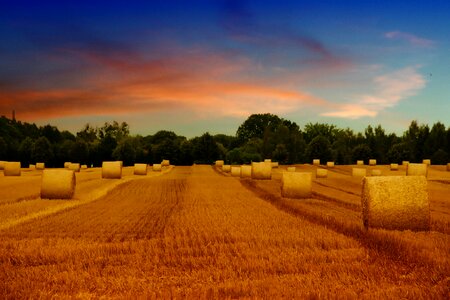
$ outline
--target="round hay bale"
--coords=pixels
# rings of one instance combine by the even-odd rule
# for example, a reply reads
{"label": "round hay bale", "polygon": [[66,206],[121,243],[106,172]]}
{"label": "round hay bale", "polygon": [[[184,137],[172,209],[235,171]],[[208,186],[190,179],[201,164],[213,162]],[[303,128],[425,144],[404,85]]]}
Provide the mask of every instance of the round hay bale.
{"label": "round hay bale", "polygon": [[29,164],[29,169],[33,169],[32,170],[36,168],[37,167],[33,164]]}
{"label": "round hay bale", "polygon": [[134,166],[134,175],[147,175],[147,164],[141,163],[135,163]]}
{"label": "round hay bale", "polygon": [[385,176],[383,177],[365,177],[363,180],[362,197],[362,205],[363,223],[365,228],[380,228],[396,230],[430,230],[430,212],[428,195],[427,190],[427,179],[423,176]]}
{"label": "round hay bale", "polygon": [[241,167],[239,166],[232,166],[231,169],[231,176],[236,177],[240,177],[241,175]]}
{"label": "round hay bale", "polygon": [[170,161],[168,160],[163,159],[161,163],[162,167],[170,166]]}
{"label": "round hay bale", "polygon": [[373,169],[375,170],[371,170],[371,176],[381,176],[382,174],[381,170],[377,169]]}
{"label": "round hay bale", "polygon": [[410,163],[407,165],[406,174],[408,176],[423,176],[427,177],[428,171],[428,166],[427,164],[415,163]]}
{"label": "round hay bale", "polygon": [[328,170],[326,169],[318,168],[316,171],[316,178],[327,178]]}
{"label": "round hay bale", "polygon": [[407,166],[409,163],[409,161],[402,161],[402,165],[405,166]]}
{"label": "round hay bale", "polygon": [[152,170],[158,172],[160,172],[162,169],[162,165],[160,164],[153,164],[152,166]]}
{"label": "round hay bale", "polygon": [[76,172],[80,172],[80,163],[71,163],[68,168],[68,169],[73,171]]}
{"label": "round hay bale", "polygon": [[376,159],[369,159],[369,165],[371,166],[375,166],[377,163]]}
{"label": "round hay bale", "polygon": [[89,167],[85,164],[83,165],[81,165],[81,169],[86,169]]}
{"label": "round hay bale", "polygon": [[312,174],[304,172],[283,172],[282,174],[281,191],[282,197],[293,198],[307,198],[311,197],[312,189]]}
{"label": "round hay bale", "polygon": [[269,163],[273,162],[270,160],[272,159],[264,159],[264,162]]}
{"label": "round hay bale", "polygon": [[279,163],[277,162],[271,162],[272,169],[273,168],[278,168],[279,167]]}
{"label": "round hay bale", "polygon": [[122,162],[120,161],[104,161],[102,164],[102,178],[111,179],[121,179],[122,175]]}
{"label": "round hay bale", "polygon": [[76,184],[76,178],[74,172],[75,171],[63,169],[51,169],[47,170],[44,170],[42,174],[41,191],[41,199],[71,199],[74,195]]}
{"label": "round hay bale", "polygon": [[21,176],[21,162],[5,162],[4,169],[4,176]]}
{"label": "round hay bale", "polygon": [[423,159],[422,163],[424,164],[431,165],[431,160],[429,159]]}
{"label": "round hay bale", "polygon": [[39,162],[41,163],[36,163],[36,170],[44,170],[45,168],[45,163]]}
{"label": "round hay bale", "polygon": [[335,165],[334,162],[327,162],[327,167],[330,168],[334,168]]}
{"label": "round hay bale", "polygon": [[241,167],[241,178],[251,178],[252,171],[252,167],[248,165],[244,165],[242,166]]}
{"label": "round hay bale", "polygon": [[450,171],[450,163],[447,163],[447,171]]}
{"label": "round hay bale", "polygon": [[224,164],[224,160],[218,160],[215,162],[215,166],[218,167],[222,167]]}
{"label": "round hay bale", "polygon": [[69,167],[71,163],[72,162],[64,162],[64,168],[69,168]]}
{"label": "round hay bale", "polygon": [[365,168],[352,168],[352,177],[355,177],[360,178],[365,177],[367,172]]}
{"label": "round hay bale", "polygon": [[320,165],[320,159],[313,159],[313,165]]}
{"label": "round hay bale", "polygon": [[287,172],[295,172],[296,171],[296,167],[287,167]]}
{"label": "round hay bale", "polygon": [[393,171],[397,171],[399,167],[400,166],[396,163],[391,163],[390,166],[390,170]]}
{"label": "round hay bale", "polygon": [[0,170],[4,170],[6,162],[7,161],[0,161]]}
{"label": "round hay bale", "polygon": [[272,169],[271,163],[261,162],[252,162],[252,176],[251,174],[252,179],[269,180],[271,179]]}
{"label": "round hay bale", "polygon": [[228,172],[227,173],[231,171],[231,165],[223,165],[222,167],[222,171],[224,172]]}
{"label": "round hay bale", "polygon": [[357,163],[355,164],[360,165],[364,165],[364,161],[362,160],[357,160]]}

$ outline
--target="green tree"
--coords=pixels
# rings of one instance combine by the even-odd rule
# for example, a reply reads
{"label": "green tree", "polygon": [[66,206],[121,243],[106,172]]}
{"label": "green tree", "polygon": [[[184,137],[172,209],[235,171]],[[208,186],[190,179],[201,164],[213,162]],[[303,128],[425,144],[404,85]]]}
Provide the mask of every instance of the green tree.
{"label": "green tree", "polygon": [[366,163],[364,164],[368,164],[369,159],[373,158],[371,149],[368,145],[364,144],[360,144],[360,145],[355,146],[352,151],[352,161],[355,162],[358,160],[362,160]]}
{"label": "green tree", "polygon": [[112,157],[116,160],[118,160],[123,161],[124,166],[129,166],[134,164],[135,162],[136,156],[136,152],[134,143],[132,138],[123,138],[118,144],[114,150],[112,154]]}
{"label": "green tree", "polygon": [[25,166],[29,165],[31,161],[32,157],[32,150],[34,142],[33,141],[30,137],[26,137],[21,143],[19,147],[19,159],[23,164]]}
{"label": "green tree", "polygon": [[8,146],[6,142],[3,137],[0,136],[0,160],[7,160]]}
{"label": "green tree", "polygon": [[319,135],[312,139],[310,143],[308,145],[306,151],[306,155],[310,162],[311,161],[317,158],[321,160],[321,162],[330,161],[332,160],[332,155],[330,143],[326,137]]}
{"label": "green tree", "polygon": [[249,117],[247,119],[242,125],[240,125],[237,131],[236,136],[241,145],[247,141],[252,138],[259,138],[263,139],[266,134],[270,131],[270,128],[274,128],[281,124],[282,120],[277,116],[272,114],[267,113],[265,114],[253,114]]}
{"label": "green tree", "polygon": [[442,149],[438,149],[431,157],[431,162],[434,164],[443,165],[447,164],[449,160],[449,156],[447,152],[446,151]]}
{"label": "green tree", "polygon": [[216,160],[219,158],[219,149],[217,144],[213,136],[212,136],[207,132],[200,137],[193,140],[194,158],[195,162],[200,163],[208,164],[212,164]]}
{"label": "green tree", "polygon": [[70,155],[70,160],[68,161],[77,162],[83,164],[87,164],[89,160],[89,149],[88,145],[85,141],[80,138],[78,138],[73,144],[72,142],[72,146],[69,151]]}
{"label": "green tree", "polygon": [[33,162],[43,162],[47,164],[53,160],[54,154],[52,148],[52,146],[46,137],[42,136],[35,141],[33,146],[32,149],[32,153],[31,158]]}

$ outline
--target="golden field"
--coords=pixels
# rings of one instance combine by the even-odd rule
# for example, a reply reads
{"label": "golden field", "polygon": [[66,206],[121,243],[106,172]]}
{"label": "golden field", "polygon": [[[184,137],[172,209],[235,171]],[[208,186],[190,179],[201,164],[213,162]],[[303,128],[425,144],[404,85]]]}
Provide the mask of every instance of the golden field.
{"label": "golden field", "polygon": [[[328,178],[313,178],[312,198],[295,200],[281,197],[281,173],[287,169],[285,165],[273,170],[272,180],[255,180],[232,177],[210,166],[196,165],[189,167],[168,168],[161,173],[150,171],[147,176],[133,175],[133,168],[124,168],[123,179],[102,179],[99,168],[84,170],[76,174],[77,184],[74,200],[43,200],[39,198],[41,171],[24,169],[21,177],[4,177],[0,170],[0,298],[135,298],[273,298],[430,299],[448,299],[450,292],[450,172],[446,172],[445,166],[430,166],[428,180],[431,215],[431,232],[395,231],[363,228],[361,218],[361,179],[351,177],[351,166],[338,166],[328,169]],[[398,171],[390,171],[389,166],[363,166],[369,170],[380,169],[383,175],[405,175],[405,169],[401,165]],[[315,173],[317,166],[296,164],[296,172],[309,171]]]}

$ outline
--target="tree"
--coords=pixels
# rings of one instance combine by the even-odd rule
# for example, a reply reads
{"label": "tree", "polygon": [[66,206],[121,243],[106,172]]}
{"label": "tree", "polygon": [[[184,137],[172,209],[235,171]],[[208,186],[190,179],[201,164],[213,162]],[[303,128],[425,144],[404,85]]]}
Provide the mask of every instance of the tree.
{"label": "tree", "polygon": [[136,155],[135,145],[134,144],[132,138],[123,138],[118,144],[114,150],[112,154],[112,157],[116,160],[118,160],[123,161],[124,166],[129,166],[134,164],[135,163]]}
{"label": "tree", "polygon": [[431,157],[431,161],[433,164],[444,165],[449,161],[449,157],[448,153],[444,150],[442,149],[438,149]]}
{"label": "tree", "polygon": [[7,160],[7,152],[8,146],[6,142],[3,137],[0,136],[0,160]]}
{"label": "tree", "polygon": [[194,161],[198,163],[211,164],[219,158],[219,149],[213,137],[207,132],[198,138],[193,140],[194,157]]}
{"label": "tree", "polygon": [[278,162],[283,164],[287,163],[289,157],[289,153],[287,149],[285,144],[278,144],[275,149],[272,155],[273,159]]}
{"label": "tree", "polygon": [[21,143],[19,147],[19,160],[25,165],[29,165],[31,161],[32,157],[32,150],[34,142],[33,141],[30,137],[26,137]]}
{"label": "tree", "polygon": [[411,151],[407,142],[403,142],[395,144],[394,144],[388,152],[387,157],[391,163],[400,163],[403,161],[409,161],[411,158]]}
{"label": "tree", "polygon": [[314,159],[319,159],[322,161],[328,161],[332,160],[332,155],[330,143],[326,137],[320,135],[316,137],[312,139],[312,140],[308,145],[306,150],[306,154],[310,162]]}
{"label": "tree", "polygon": [[253,114],[239,127],[237,131],[236,136],[241,145],[247,141],[252,138],[259,138],[263,139],[265,134],[268,128],[274,128],[278,126],[282,121],[278,116],[271,114],[268,113],[264,114]]}
{"label": "tree", "polygon": [[32,156],[31,154],[32,161],[37,162],[43,162],[47,164],[53,160],[54,155],[51,144],[50,143],[46,137],[42,136],[35,141],[32,150]]}
{"label": "tree", "polygon": [[311,123],[307,123],[309,124],[306,124],[303,132],[303,136],[305,140],[306,143],[310,143],[315,137],[320,136],[321,136],[327,139],[330,144],[334,143],[335,133],[336,127],[333,125],[314,123],[316,124]]}
{"label": "tree", "polygon": [[88,145],[85,141],[80,138],[78,138],[73,144],[72,142],[72,146],[70,149],[70,160],[68,161],[77,162],[83,164],[87,164],[89,160],[89,150]]}
{"label": "tree", "polygon": [[355,162],[358,160],[364,160],[365,163],[368,164],[369,159],[373,158],[372,157],[372,151],[370,147],[368,145],[364,144],[360,144],[360,145],[355,146],[352,151],[352,161]]}

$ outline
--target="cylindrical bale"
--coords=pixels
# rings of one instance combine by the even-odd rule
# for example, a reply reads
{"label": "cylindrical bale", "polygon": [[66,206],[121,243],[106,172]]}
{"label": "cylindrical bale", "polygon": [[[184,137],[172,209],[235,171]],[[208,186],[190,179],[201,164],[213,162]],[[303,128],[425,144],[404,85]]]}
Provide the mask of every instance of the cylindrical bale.
{"label": "cylindrical bale", "polygon": [[450,163],[447,163],[447,171],[450,171]]}
{"label": "cylindrical bale", "polygon": [[410,163],[407,165],[406,174],[408,176],[423,176],[427,177],[428,173],[428,165],[426,164],[414,163]]}
{"label": "cylindrical bale", "polygon": [[166,159],[162,160],[161,164],[163,167],[168,166],[170,166],[170,161],[168,160],[164,160]]}
{"label": "cylindrical bale", "polygon": [[423,159],[422,163],[424,164],[431,165],[431,160],[429,159]]}
{"label": "cylindrical bale", "polygon": [[251,178],[252,171],[252,167],[248,165],[244,165],[242,166],[241,167],[241,178]]}
{"label": "cylindrical bale", "polygon": [[304,172],[283,172],[282,174],[281,191],[282,197],[293,198],[306,198],[311,197],[312,189],[312,174]]}
{"label": "cylindrical bale", "polygon": [[430,212],[428,195],[427,190],[427,179],[423,176],[385,176],[383,177],[365,177],[363,180],[362,197],[362,203],[363,223],[366,228],[380,228],[398,230],[430,230]]}
{"label": "cylindrical bale", "polygon": [[261,162],[252,162],[252,179],[256,179],[269,180],[271,179],[272,169],[271,163]]}
{"label": "cylindrical bale", "polygon": [[41,190],[41,199],[71,199],[74,195],[76,184],[76,178],[74,172],[75,171],[63,169],[54,169],[50,170],[48,169],[43,171],[42,175]]}
{"label": "cylindrical bale", "polygon": [[5,162],[4,169],[4,176],[21,176],[21,162]]}
{"label": "cylindrical bale", "polygon": [[71,163],[72,162],[64,162],[64,168],[69,168],[69,167]]}
{"label": "cylindrical bale", "polygon": [[224,160],[218,160],[215,162],[215,166],[217,167],[220,167],[224,165]]}
{"label": "cylindrical bale", "polygon": [[231,169],[231,176],[236,177],[240,177],[241,175],[241,167],[239,166],[232,166]]}
{"label": "cylindrical bale", "polygon": [[367,172],[365,168],[352,168],[352,177],[356,177],[360,178],[365,177]]}
{"label": "cylindrical bale", "polygon": [[222,167],[222,171],[224,172],[228,172],[227,173],[231,171],[231,165],[223,165]]}
{"label": "cylindrical bale", "polygon": [[83,165],[81,165],[81,169],[86,169],[89,167],[85,164]]}
{"label": "cylindrical bale", "polygon": [[273,168],[278,168],[279,167],[279,163],[277,162],[271,162],[272,169]]}
{"label": "cylindrical bale", "polygon": [[68,168],[68,169],[73,171],[76,172],[80,172],[81,166],[80,168],[80,163],[71,163]]}
{"label": "cylindrical bale", "polygon": [[377,169],[373,169],[375,170],[371,170],[371,175],[374,176],[381,176],[382,174],[381,170]]}
{"label": "cylindrical bale", "polygon": [[409,163],[409,161],[402,161],[402,165],[405,166],[407,166]]}
{"label": "cylindrical bale", "polygon": [[327,162],[327,167],[330,168],[334,168],[335,165],[334,162]]}
{"label": "cylindrical bale", "polygon": [[134,166],[134,175],[147,175],[147,164],[141,163],[135,163]]}
{"label": "cylindrical bale", "polygon": [[369,159],[369,165],[371,166],[375,166],[377,163],[376,159]]}
{"label": "cylindrical bale", "polygon": [[35,169],[36,168],[35,164],[29,164],[29,169]]}
{"label": "cylindrical bale", "polygon": [[120,161],[104,161],[102,164],[102,178],[113,179],[121,179],[122,175],[122,162]]}
{"label": "cylindrical bale", "polygon": [[160,164],[153,164],[152,166],[152,170],[155,171],[159,172],[160,171],[162,170],[162,165]]}
{"label": "cylindrical bale", "polygon": [[390,170],[393,171],[397,171],[399,167],[397,163],[391,163],[390,166]]}
{"label": "cylindrical bale", "polygon": [[39,163],[36,163],[36,170],[44,170],[45,168],[45,163],[41,162],[37,162]]}
{"label": "cylindrical bale", "polygon": [[357,165],[364,165],[364,161],[362,160],[357,160]]}
{"label": "cylindrical bale", "polygon": [[6,162],[7,161],[0,161],[0,170],[4,170]]}
{"label": "cylindrical bale", "polygon": [[316,178],[327,178],[328,170],[326,169],[318,168],[316,171]]}
{"label": "cylindrical bale", "polygon": [[264,162],[269,163],[273,162],[270,160],[272,159],[264,159]]}
{"label": "cylindrical bale", "polygon": [[313,165],[320,165],[320,159],[313,159]]}
{"label": "cylindrical bale", "polygon": [[287,167],[287,172],[295,172],[296,171],[296,167]]}

